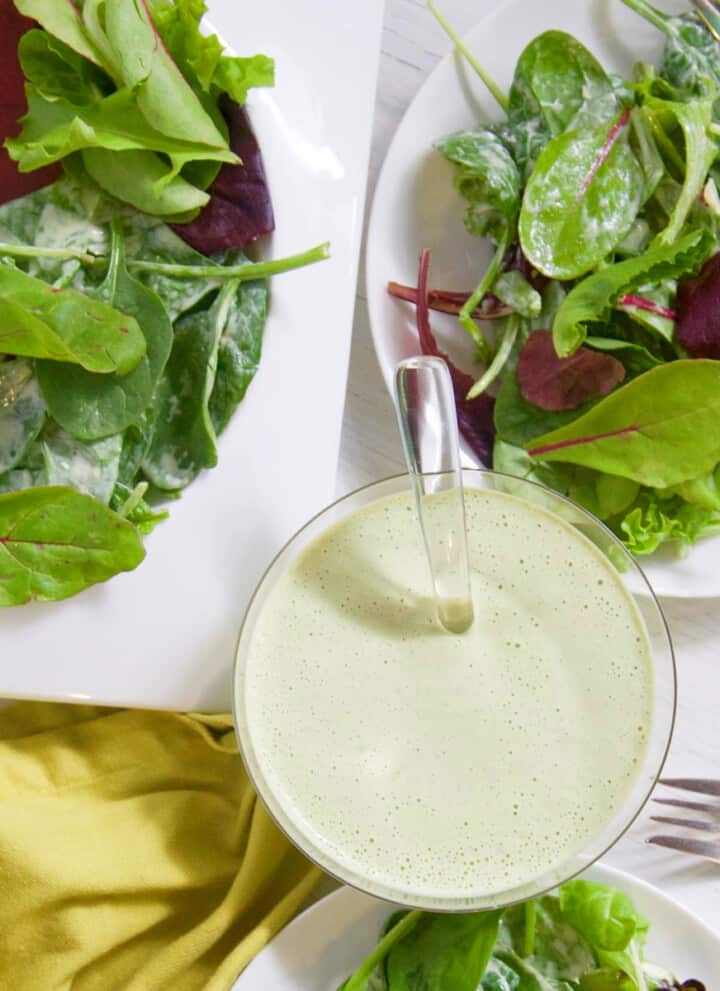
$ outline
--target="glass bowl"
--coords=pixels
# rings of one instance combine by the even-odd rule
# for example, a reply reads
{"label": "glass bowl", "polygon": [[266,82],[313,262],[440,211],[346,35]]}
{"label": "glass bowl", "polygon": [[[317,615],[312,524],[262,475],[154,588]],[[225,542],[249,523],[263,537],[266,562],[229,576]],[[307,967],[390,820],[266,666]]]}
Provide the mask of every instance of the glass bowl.
{"label": "glass bowl", "polygon": [[[618,574],[644,620],[651,651],[652,673],[652,721],[634,779],[613,816],[585,843],[547,871],[504,889],[441,897],[378,881],[323,849],[314,836],[287,811],[255,741],[246,688],[250,647],[263,608],[282,575],[297,557],[328,528],[374,502],[401,493],[411,493],[408,475],[399,475],[366,486],[334,502],[308,522],[288,542],[266,570],[248,606],[239,635],[234,676],[234,716],[240,750],[251,781],[278,826],[305,855],[338,880],[374,896],[408,907],[439,911],[476,911],[504,906],[535,897],[583,872],[617,842],[641,811],[657,781],[664,764],[673,731],[676,703],[676,673],[671,638],[660,606],[639,565],[607,527],[580,506],[541,485],[499,473],[478,469],[465,469],[463,475],[465,488],[503,492],[551,513],[573,527],[602,552]],[[304,744],[300,735],[293,742],[298,750]]]}

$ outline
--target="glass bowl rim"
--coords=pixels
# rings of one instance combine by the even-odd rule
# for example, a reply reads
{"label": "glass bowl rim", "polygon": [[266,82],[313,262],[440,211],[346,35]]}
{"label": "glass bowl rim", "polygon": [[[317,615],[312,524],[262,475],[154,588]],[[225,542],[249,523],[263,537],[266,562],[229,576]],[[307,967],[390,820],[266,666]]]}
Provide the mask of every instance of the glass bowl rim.
{"label": "glass bowl rim", "polygon": [[[511,907],[549,894],[560,885],[579,877],[600,860],[629,832],[645,808],[662,775],[672,743],[677,718],[678,696],[678,674],[674,645],[668,622],[658,598],[641,565],[607,525],[587,509],[567,496],[539,482],[492,469],[473,466],[462,466],[461,473],[496,478],[506,478],[549,494],[579,512],[604,532],[638,572],[643,584],[640,594],[648,596],[659,618],[667,645],[671,669],[672,703],[659,764],[653,772],[636,810],[630,814],[624,826],[610,842],[588,862],[567,876],[530,895],[498,900],[496,906],[489,905],[482,908],[452,904],[443,905],[440,900],[430,908],[419,906],[421,910],[435,913],[462,914]],[[274,824],[292,845],[312,864],[338,883],[393,906],[411,910],[419,907],[412,901],[398,901],[375,890],[370,883],[364,884],[358,879],[349,880],[322,862],[296,841],[265,800],[246,755],[239,729],[238,706],[238,674],[240,647],[248,620],[257,598],[279,560],[311,526],[345,502],[371,490],[409,477],[408,472],[398,472],[357,487],[332,500],[306,520],[279,548],[261,574],[244,609],[234,649],[232,676],[232,707],[233,727],[239,753],[250,784]],[[432,478],[446,473],[425,473]]]}

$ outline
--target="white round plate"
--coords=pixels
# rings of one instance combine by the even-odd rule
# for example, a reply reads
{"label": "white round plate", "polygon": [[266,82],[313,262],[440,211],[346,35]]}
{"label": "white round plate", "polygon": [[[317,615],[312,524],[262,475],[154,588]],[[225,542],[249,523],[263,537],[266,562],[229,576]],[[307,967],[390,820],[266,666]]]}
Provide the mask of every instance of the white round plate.
{"label": "white round plate", "polygon": [[[376,944],[381,927],[393,909],[388,904],[348,888],[342,888],[303,913],[264,949],[239,978],[231,991],[334,991],[359,965]],[[692,977],[703,981],[709,990],[720,986],[720,939],[699,920],[655,888],[624,873],[601,865],[596,865],[584,876],[620,889],[630,896],[637,907],[651,922],[645,957],[658,965],[670,969],[682,980]]]}
{"label": "white round plate", "polygon": [[[451,54],[438,65],[412,102],[391,144],[377,186],[369,225],[366,259],[368,301],[372,331],[379,362],[388,387],[397,362],[418,352],[413,307],[390,297],[385,290],[388,280],[416,286],[418,253],[424,248],[432,249],[430,287],[464,291],[474,286],[490,256],[486,246],[463,230],[463,203],[452,185],[452,168],[433,148],[434,141],[456,130],[502,120],[502,112],[472,70]],[[568,31],[585,44],[607,68],[630,77],[635,60],[657,61],[662,42],[661,34],[617,0],[555,0],[551,3],[539,3],[535,0],[507,0],[479,23],[464,40],[505,91],[509,87],[518,55],[532,38],[551,27]],[[720,597],[720,536],[701,541],[684,560],[668,555],[639,560],[656,592],[663,597]],[[433,313],[433,324],[439,341],[463,368],[472,369],[472,345],[454,319]],[[657,4],[668,10],[687,9],[686,2]],[[467,464],[476,464],[466,451]]]}

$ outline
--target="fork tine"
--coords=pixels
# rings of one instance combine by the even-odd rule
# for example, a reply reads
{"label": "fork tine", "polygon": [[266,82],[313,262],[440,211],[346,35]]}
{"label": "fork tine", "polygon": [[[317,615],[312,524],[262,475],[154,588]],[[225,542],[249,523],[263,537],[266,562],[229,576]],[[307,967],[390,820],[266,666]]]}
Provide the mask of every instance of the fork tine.
{"label": "fork tine", "polygon": [[651,820],[659,823],[697,830],[707,831],[716,833],[720,832],[720,824],[707,822],[699,820],[686,819],[678,817],[660,816],[650,816]]}
{"label": "fork tine", "polygon": [[699,17],[716,40],[720,42],[720,13],[713,0],[692,0],[693,5]]}
{"label": "fork tine", "polygon": [[678,837],[660,835],[651,837],[646,841],[651,844],[681,852],[696,855],[720,864],[720,843],[692,838]]}
{"label": "fork tine", "polygon": [[682,799],[660,798],[654,798],[653,801],[657,804],[693,811],[704,813],[720,820],[720,805],[715,805],[707,803],[688,801]]}
{"label": "fork tine", "polygon": [[661,779],[660,783],[666,786],[703,794],[720,797],[720,780],[715,780],[696,778],[675,778],[667,779]]}

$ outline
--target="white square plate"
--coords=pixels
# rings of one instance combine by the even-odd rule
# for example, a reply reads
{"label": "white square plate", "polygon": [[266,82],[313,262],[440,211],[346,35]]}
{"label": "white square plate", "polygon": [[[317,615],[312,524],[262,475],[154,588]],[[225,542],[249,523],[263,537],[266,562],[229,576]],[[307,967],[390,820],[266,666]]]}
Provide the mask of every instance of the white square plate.
{"label": "white square plate", "polygon": [[261,145],[273,197],[277,231],[262,253],[279,258],[329,239],[333,258],[316,266],[277,277],[271,284],[271,303],[260,370],[219,445],[219,466],[197,479],[178,502],[169,504],[170,516],[146,541],[147,558],[135,572],[121,575],[70,600],[0,611],[0,696],[50,699],[184,710],[228,709],[235,641],[246,602],[270,559],[301,524],[333,498],[348,360],[383,6],[382,0],[340,5],[333,0],[266,0],[261,4],[239,4],[234,0],[211,0],[209,13],[215,29],[238,54],[267,53],[276,59],[276,88],[252,91],[247,104]]}

